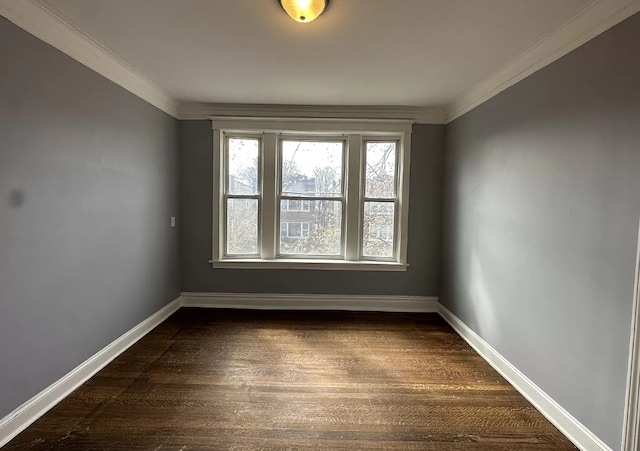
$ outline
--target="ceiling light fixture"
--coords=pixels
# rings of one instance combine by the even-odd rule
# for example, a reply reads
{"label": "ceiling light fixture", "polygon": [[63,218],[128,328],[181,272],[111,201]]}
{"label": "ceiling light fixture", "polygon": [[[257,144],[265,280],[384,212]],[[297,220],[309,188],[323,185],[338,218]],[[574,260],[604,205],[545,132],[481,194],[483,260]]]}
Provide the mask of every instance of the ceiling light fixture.
{"label": "ceiling light fixture", "polygon": [[307,23],[313,21],[325,11],[331,0],[278,0],[281,6],[290,17],[296,21],[302,23]]}

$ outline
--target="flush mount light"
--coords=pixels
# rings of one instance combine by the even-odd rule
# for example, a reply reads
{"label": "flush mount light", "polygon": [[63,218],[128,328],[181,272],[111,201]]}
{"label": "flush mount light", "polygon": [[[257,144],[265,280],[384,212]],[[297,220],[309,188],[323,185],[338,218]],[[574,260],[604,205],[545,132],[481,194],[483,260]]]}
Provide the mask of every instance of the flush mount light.
{"label": "flush mount light", "polygon": [[281,6],[290,17],[298,22],[305,23],[311,22],[323,13],[330,3],[330,0],[278,0]]}

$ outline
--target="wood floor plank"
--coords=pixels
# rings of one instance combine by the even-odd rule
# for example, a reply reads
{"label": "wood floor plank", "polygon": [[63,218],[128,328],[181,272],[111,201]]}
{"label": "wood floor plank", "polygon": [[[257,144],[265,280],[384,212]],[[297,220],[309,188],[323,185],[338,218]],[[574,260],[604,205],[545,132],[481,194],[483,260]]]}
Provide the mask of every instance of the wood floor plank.
{"label": "wood floor plank", "polygon": [[397,450],[575,450],[574,446],[479,356],[436,314],[402,314],[350,312],[293,312],[181,309],[6,445],[6,449],[79,450],[252,450],[256,449]]}

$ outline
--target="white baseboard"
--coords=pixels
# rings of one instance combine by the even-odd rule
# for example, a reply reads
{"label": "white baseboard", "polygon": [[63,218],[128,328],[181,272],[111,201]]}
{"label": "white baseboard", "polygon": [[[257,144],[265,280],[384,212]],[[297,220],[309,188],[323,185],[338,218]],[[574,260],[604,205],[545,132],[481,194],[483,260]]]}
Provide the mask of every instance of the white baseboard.
{"label": "white baseboard", "polygon": [[54,383],[27,401],[5,417],[0,420],[0,447],[3,446],[44,414],[123,352],[143,337],[172,314],[180,308],[180,298],[177,298],[154,314],[140,323],[85,361]]}
{"label": "white baseboard", "polygon": [[325,310],[439,313],[465,341],[528,400],[553,424],[582,451],[612,451],[609,447],[543,391],[451,312],[438,302],[438,297],[414,296],[366,296],[344,295],[294,295],[251,293],[203,293],[185,292],[179,297],[117,339],[63,377],[0,420],[0,448],[8,442],[110,362],[161,323],[181,307],[287,310]]}
{"label": "white baseboard", "polygon": [[558,429],[582,451],[612,451],[607,445],[549,396],[464,323],[443,305],[439,303],[439,313],[464,340],[499,373]]}
{"label": "white baseboard", "polygon": [[256,309],[275,310],[331,310],[354,311],[407,312],[438,312],[438,298],[422,296],[336,295],[269,294],[259,293],[207,293],[183,292],[181,295],[183,307],[216,308]]}

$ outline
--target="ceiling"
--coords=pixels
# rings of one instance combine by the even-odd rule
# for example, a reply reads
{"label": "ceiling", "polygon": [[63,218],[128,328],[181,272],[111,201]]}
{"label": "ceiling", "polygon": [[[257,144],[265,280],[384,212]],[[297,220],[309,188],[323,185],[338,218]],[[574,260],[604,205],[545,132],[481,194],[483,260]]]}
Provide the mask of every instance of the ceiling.
{"label": "ceiling", "polygon": [[273,0],[45,0],[70,21],[169,92],[177,100],[193,102],[322,105],[377,105],[444,106],[484,77],[568,19],[593,0],[334,0],[323,16],[310,24],[300,24],[290,19]]}

